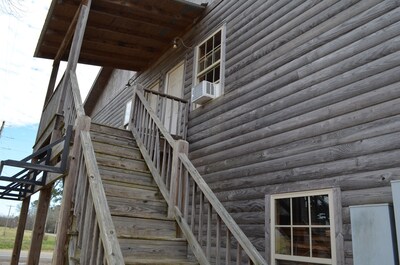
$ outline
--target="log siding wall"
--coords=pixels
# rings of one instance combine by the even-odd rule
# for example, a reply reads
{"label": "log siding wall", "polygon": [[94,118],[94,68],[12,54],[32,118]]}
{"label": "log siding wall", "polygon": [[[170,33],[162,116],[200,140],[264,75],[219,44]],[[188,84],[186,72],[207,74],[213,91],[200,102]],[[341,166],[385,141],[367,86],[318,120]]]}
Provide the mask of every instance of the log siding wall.
{"label": "log siding wall", "polygon": [[[342,210],[345,264],[352,264],[351,231],[349,209],[350,205],[392,202],[390,181],[400,177],[400,1],[396,0],[314,0],[306,1],[275,0],[227,1],[213,1],[204,15],[183,38],[187,45],[196,45],[221,25],[226,25],[225,94],[190,113],[188,135],[191,159],[228,210],[259,250],[263,251],[269,242],[265,245],[264,196],[269,194],[340,187]],[[185,60],[184,96],[189,99],[193,78],[194,50],[181,47],[166,52],[162,58],[145,72],[139,75],[138,81],[146,86],[157,80],[163,82],[165,73],[180,61]],[[122,120],[124,105],[115,106],[124,102],[131,93],[126,90],[116,96],[108,107],[97,115],[98,119],[113,125]]]}

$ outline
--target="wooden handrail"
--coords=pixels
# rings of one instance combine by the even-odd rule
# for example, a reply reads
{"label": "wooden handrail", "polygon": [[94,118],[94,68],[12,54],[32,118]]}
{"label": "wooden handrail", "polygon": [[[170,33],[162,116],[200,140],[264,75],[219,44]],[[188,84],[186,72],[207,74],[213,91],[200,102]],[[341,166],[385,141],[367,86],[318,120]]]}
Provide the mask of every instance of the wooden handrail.
{"label": "wooden handrail", "polygon": [[125,264],[117,236],[116,230],[113,223],[102,182],[97,164],[95,155],[89,132],[82,130],[81,135],[82,149],[85,163],[87,170],[87,175],[92,198],[96,216],[96,220],[99,226],[100,234],[104,249],[104,254],[108,264],[117,265]]}
{"label": "wooden handrail", "polygon": [[188,101],[184,99],[177,97],[171,95],[156,91],[148,89],[146,89],[144,88],[143,90],[148,93],[149,93],[161,96],[167,98],[177,101],[184,103],[188,103]]}
{"label": "wooden handrail", "polygon": [[82,100],[79,88],[77,77],[74,71],[72,69],[70,72],[70,79],[71,85],[75,108],[77,112],[77,117],[84,116],[85,114],[84,108],[82,102]]}
{"label": "wooden handrail", "polygon": [[[211,224],[212,220],[211,215],[213,210],[217,215],[217,229],[216,233],[217,249],[216,260],[219,260],[220,255],[221,237],[221,227],[222,223],[227,229],[226,242],[226,261],[229,263],[232,240],[230,239],[231,235],[237,240],[237,261],[240,265],[242,258],[242,250],[247,256],[250,264],[268,264],[229,214],[193,165],[186,154],[181,152],[180,148],[153,111],[144,96],[141,90],[135,88],[133,97],[134,107],[134,114],[132,120],[131,128],[140,149],[157,184],[168,203],[170,208],[172,207],[175,214],[175,218],[186,237],[192,249],[200,264],[209,264],[211,254]],[[208,211],[206,233],[206,241],[205,252],[202,248],[203,224],[202,218],[203,210],[203,203],[207,201]],[[199,216],[200,220],[197,225],[198,233],[198,239],[194,234],[196,212],[196,200],[198,189],[200,192],[199,202],[200,208]],[[188,220],[189,194],[191,185],[193,189],[191,194],[192,202],[191,220]],[[172,162],[164,162],[166,156],[172,156]],[[170,172],[171,176],[163,177],[164,172]],[[179,177],[182,179],[176,180],[172,179]],[[164,147],[160,146],[163,140]],[[162,155],[164,161],[160,161]],[[171,166],[177,166],[171,170]],[[173,201],[175,205],[171,205]]]}
{"label": "wooden handrail", "polygon": [[179,153],[179,158],[192,177],[207,199],[211,204],[221,218],[222,220],[242,247],[252,260],[254,264],[266,264],[264,259],[261,255],[255,248],[249,239],[239,227],[234,220],[221,203],[194,166],[189,159],[188,156],[182,153]]}
{"label": "wooden handrail", "polygon": [[[77,223],[76,227],[71,229],[76,229],[80,244],[72,237],[69,244],[73,254],[78,253],[73,250],[79,246],[81,247],[80,256],[81,264],[102,264],[105,258],[107,264],[118,265],[125,264],[113,222],[100,175],[89,130],[90,124],[90,118],[85,115],[77,79],[75,71],[71,70],[69,73],[68,85],[66,87],[66,98],[64,102],[64,119],[66,124],[74,124],[75,128],[75,136],[72,154],[70,155],[75,159],[70,159],[70,166],[68,178],[65,181],[65,188],[69,188],[67,209],[71,209],[72,194],[75,194],[75,205],[73,206]],[[67,227],[69,218],[68,211],[65,211],[62,220]],[[63,229],[64,234],[57,235],[61,242],[66,242],[66,229]],[[57,244],[57,252],[64,252],[64,244]],[[63,254],[57,253],[57,260],[63,260]]]}

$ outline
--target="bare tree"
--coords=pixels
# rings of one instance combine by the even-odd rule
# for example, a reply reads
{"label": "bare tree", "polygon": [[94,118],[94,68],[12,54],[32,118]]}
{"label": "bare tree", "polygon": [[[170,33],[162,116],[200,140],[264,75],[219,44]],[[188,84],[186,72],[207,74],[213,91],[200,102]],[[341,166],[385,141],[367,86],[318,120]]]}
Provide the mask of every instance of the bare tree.
{"label": "bare tree", "polygon": [[19,16],[22,10],[22,4],[23,0],[0,0],[0,13],[3,14],[11,15],[17,17]]}

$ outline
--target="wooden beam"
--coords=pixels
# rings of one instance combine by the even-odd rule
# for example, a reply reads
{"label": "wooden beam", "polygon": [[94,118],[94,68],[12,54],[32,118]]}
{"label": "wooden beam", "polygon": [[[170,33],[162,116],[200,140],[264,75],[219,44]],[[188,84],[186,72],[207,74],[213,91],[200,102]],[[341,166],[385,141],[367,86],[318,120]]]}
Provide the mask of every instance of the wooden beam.
{"label": "wooden beam", "polygon": [[73,18],[68,29],[60,46],[54,59],[55,63],[59,62],[63,56],[72,39],[74,35],[74,31],[75,31],[79,15],[81,12],[82,5],[80,5]]}
{"label": "wooden beam", "polygon": [[47,91],[43,107],[43,111],[44,110],[48,102],[53,94],[55,86],[60,63],[59,61],[54,61],[53,64],[53,66],[51,74]]}
{"label": "wooden beam", "polygon": [[43,238],[45,231],[45,227],[47,216],[49,206],[51,198],[51,194],[53,186],[53,183],[40,191],[39,199],[35,222],[32,234],[32,238],[28,258],[28,265],[38,265],[39,263],[40,256]]}
{"label": "wooden beam", "polygon": [[19,218],[17,230],[12,254],[11,261],[10,265],[17,265],[19,264],[20,254],[22,246],[23,238],[27,219],[30,201],[30,196],[23,200]]}
{"label": "wooden beam", "polygon": [[67,65],[64,79],[62,85],[62,94],[60,98],[60,102],[58,112],[62,113],[64,107],[64,103],[66,95],[66,91],[68,87],[69,83],[69,74],[71,70],[75,72],[77,67],[78,62],[84,35],[89,14],[90,8],[91,0],[89,0],[87,6],[82,4],[79,14],[79,16],[75,30],[74,36],[72,42]]}

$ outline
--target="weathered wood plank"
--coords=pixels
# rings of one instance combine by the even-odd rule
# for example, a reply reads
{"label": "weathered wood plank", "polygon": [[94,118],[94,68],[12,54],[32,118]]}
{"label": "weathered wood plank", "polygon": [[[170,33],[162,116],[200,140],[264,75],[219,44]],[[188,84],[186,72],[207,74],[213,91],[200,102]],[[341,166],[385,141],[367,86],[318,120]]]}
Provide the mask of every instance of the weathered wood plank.
{"label": "weathered wood plank", "polygon": [[131,217],[113,216],[112,218],[118,234],[118,236],[123,235],[131,236],[135,235],[140,237],[145,235],[149,236],[162,237],[175,237],[176,233],[176,224],[174,220],[151,218]]}

